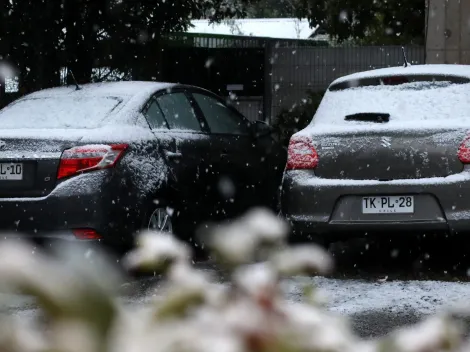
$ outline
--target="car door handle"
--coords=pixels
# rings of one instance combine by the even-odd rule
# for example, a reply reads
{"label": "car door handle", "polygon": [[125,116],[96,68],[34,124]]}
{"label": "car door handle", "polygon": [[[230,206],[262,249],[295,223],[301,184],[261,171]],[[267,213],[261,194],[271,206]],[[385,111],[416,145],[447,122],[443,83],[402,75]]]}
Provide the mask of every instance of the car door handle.
{"label": "car door handle", "polygon": [[170,159],[178,159],[182,158],[182,153],[178,152],[165,151],[165,155]]}
{"label": "car door handle", "polygon": [[223,158],[227,157],[229,156],[229,152],[228,154],[227,149],[222,149],[220,156]]}

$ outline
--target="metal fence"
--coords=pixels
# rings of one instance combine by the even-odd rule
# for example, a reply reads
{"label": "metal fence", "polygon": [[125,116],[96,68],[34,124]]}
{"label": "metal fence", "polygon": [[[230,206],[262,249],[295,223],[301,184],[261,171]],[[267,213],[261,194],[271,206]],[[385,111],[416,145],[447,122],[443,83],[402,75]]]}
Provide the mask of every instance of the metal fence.
{"label": "metal fence", "polygon": [[[287,48],[274,45],[271,49],[269,55],[272,59],[267,76],[270,80],[263,98],[269,100],[264,106],[271,110],[265,112],[265,116],[269,119],[275,119],[282,109],[288,109],[306,97],[308,91],[324,91],[333,80],[342,76],[353,73],[372,69],[404,65],[402,50],[401,46],[369,46],[347,47],[293,47]],[[405,47],[408,61],[413,64],[425,64],[425,48],[420,46]]]}
{"label": "metal fence", "polygon": [[[324,40],[296,40],[199,34],[173,34],[167,39],[161,52],[155,54],[155,60],[148,60],[159,63],[146,71],[152,73],[145,79],[177,82],[198,85],[227,97],[235,95],[239,110],[252,120],[262,119],[271,123],[283,109],[289,109],[308,95],[308,91],[324,91],[333,80],[344,75],[361,71],[378,68],[403,65],[402,47],[398,46],[343,46],[333,45]],[[420,46],[405,46],[409,63],[420,64],[425,63],[425,48]],[[0,107],[19,94],[0,96]],[[123,73],[121,79],[129,76]]]}
{"label": "metal fence", "polygon": [[[223,96],[236,95],[238,108],[251,120],[260,119],[272,122],[283,109],[289,109],[308,95],[308,91],[324,91],[333,80],[347,74],[379,68],[403,65],[402,46],[363,46],[339,45],[324,40],[296,40],[200,34],[175,34],[169,38],[167,44],[174,54],[168,57],[171,62],[167,64],[163,63],[163,76],[181,82],[187,81],[214,91]],[[421,46],[405,46],[407,60],[413,64],[425,64],[425,48]],[[214,58],[219,67],[211,67],[211,72],[200,63]],[[185,60],[190,61],[182,65],[185,69],[175,70],[174,61],[181,63]],[[191,70],[198,72],[193,75],[188,73],[187,66],[192,66]],[[198,80],[193,78],[202,74],[204,77]],[[239,87],[235,92],[229,87]],[[164,67],[171,67],[170,73]],[[261,50],[262,55],[254,55]]]}

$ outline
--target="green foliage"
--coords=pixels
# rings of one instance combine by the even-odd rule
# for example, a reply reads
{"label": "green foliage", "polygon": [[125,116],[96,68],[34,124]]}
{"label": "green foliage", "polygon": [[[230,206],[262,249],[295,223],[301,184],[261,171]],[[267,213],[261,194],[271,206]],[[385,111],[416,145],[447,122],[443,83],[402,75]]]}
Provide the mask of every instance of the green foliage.
{"label": "green foliage", "polygon": [[248,7],[247,12],[248,16],[252,18],[286,18],[295,17],[295,9],[293,5],[293,1],[289,0],[259,0],[253,4]]}
{"label": "green foliage", "polygon": [[282,144],[287,146],[292,135],[306,127],[311,121],[323,97],[324,93],[322,92],[310,92],[307,93],[307,98],[295,105],[290,109],[284,109],[276,118],[273,124],[273,126],[279,135],[279,139]]}
{"label": "green foliage", "polygon": [[425,12],[425,2],[421,0],[312,0],[294,0],[297,17],[307,17],[313,25],[320,25],[327,33],[340,42],[346,41],[351,39],[357,43],[378,45],[395,44],[424,44]]}

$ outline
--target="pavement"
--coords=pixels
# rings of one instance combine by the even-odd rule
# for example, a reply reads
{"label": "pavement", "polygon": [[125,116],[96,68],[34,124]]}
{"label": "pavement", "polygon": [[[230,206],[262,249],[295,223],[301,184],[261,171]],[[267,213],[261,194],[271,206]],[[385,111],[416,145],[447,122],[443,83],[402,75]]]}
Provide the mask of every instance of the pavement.
{"label": "pavement", "polygon": [[[287,299],[293,301],[300,300],[303,287],[307,284],[314,284],[324,295],[327,299],[326,307],[331,311],[347,317],[358,335],[365,338],[383,336],[398,328],[415,323],[427,316],[459,304],[470,302],[470,283],[468,279],[467,272],[470,267],[470,261],[466,254],[465,246],[454,241],[439,241],[427,247],[419,244],[404,241],[374,244],[369,241],[357,241],[332,245],[330,249],[336,260],[337,266],[335,273],[329,277],[295,277],[284,281],[283,285]],[[159,279],[155,277],[145,277],[128,280],[120,296],[124,303],[133,306],[141,306],[151,301],[158,292]],[[40,323],[40,313],[34,301],[26,297],[13,295],[6,300],[7,304],[2,310],[28,323]],[[224,282],[223,276],[216,266],[208,261],[195,264],[201,269],[214,272]]]}

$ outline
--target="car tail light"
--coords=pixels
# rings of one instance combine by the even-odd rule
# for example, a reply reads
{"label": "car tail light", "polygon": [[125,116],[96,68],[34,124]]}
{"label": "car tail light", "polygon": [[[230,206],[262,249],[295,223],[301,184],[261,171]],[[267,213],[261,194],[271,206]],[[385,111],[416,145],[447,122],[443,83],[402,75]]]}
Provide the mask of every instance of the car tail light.
{"label": "car tail light", "polygon": [[318,164],[319,158],[317,152],[314,147],[312,141],[307,137],[292,137],[289,143],[288,152],[288,158],[286,168],[286,170],[307,169],[314,169]]}
{"label": "car tail light", "polygon": [[458,151],[458,156],[460,161],[465,164],[470,164],[470,137],[467,137],[461,144]]}
{"label": "car tail light", "polygon": [[112,145],[90,145],[80,146],[65,150],[62,154],[57,178],[60,179],[84,172],[114,167],[125,151],[129,146],[126,144],[116,144]]}
{"label": "car tail light", "polygon": [[80,240],[97,240],[102,239],[102,236],[98,234],[96,230],[92,229],[74,229],[72,231],[75,237]]}

